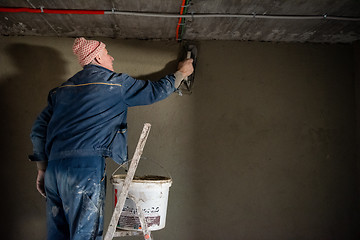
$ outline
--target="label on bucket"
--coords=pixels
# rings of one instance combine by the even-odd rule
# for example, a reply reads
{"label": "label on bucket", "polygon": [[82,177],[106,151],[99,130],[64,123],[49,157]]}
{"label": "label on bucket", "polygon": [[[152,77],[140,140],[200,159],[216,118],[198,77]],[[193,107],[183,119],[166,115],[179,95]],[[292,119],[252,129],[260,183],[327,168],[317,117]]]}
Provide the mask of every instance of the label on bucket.
{"label": "label on bucket", "polygon": [[[117,227],[127,229],[141,229],[141,225],[140,220],[138,216],[138,211],[136,208],[135,204],[131,199],[127,198],[126,200],[119,219]],[[155,227],[160,226],[160,219],[161,221],[160,212],[160,206],[148,206],[146,207],[141,209],[145,215],[145,220],[146,222],[148,227]],[[115,189],[115,204],[116,206],[117,198],[117,189]]]}
{"label": "label on bucket", "polygon": [[[141,224],[138,216],[138,212],[132,200],[127,198],[118,223],[118,227],[120,228],[135,229],[139,229],[141,228]],[[161,219],[159,214],[160,208],[159,206],[151,206],[153,207],[143,208],[141,209],[143,212],[145,216],[145,220],[147,224],[148,227],[153,227],[160,226],[160,221]]]}
{"label": "label on bucket", "polygon": [[[123,228],[139,229],[141,228],[141,224],[139,218],[140,217],[128,216],[127,216],[123,214],[120,217],[118,225],[118,227]],[[146,222],[148,227],[155,226],[159,226],[160,224],[160,216],[157,216],[153,217],[145,217]]]}

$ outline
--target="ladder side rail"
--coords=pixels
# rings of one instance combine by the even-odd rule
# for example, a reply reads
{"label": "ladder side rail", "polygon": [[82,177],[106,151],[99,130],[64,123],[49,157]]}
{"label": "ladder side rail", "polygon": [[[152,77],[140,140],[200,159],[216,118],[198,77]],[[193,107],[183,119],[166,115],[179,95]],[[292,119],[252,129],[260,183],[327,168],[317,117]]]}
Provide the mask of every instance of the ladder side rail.
{"label": "ladder side rail", "polygon": [[115,207],[115,209],[110,222],[108,229],[104,238],[104,240],[112,240],[115,232],[116,231],[116,227],[118,222],[128,194],[131,182],[133,180],[135,173],[137,167],[145,145],[151,126],[151,124],[147,123],[145,123],[137,145],[132,161],[131,161],[129,169],[124,181],[123,187]]}

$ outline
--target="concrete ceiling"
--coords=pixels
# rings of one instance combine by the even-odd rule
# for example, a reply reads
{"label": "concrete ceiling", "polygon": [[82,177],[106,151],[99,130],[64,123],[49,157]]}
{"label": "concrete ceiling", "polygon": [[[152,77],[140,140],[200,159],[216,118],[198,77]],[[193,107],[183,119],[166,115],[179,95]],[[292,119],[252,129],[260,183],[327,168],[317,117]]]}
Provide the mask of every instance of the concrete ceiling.
{"label": "concrete ceiling", "polygon": [[[231,40],[254,41],[298,42],[348,43],[360,40],[360,0],[191,0],[187,10],[188,17],[184,18],[184,32],[178,36],[184,40]],[[102,36],[116,38],[143,39],[176,39],[176,31],[179,17],[159,17],[133,16],[113,14],[98,15],[78,14],[16,13],[0,12],[0,31],[2,36],[56,36],[75,37],[80,36],[93,37]],[[0,7],[16,7],[52,9],[76,9],[118,11],[141,12],[165,14],[179,14],[183,0],[105,0],[99,1],[87,0],[1,0]],[[283,15],[320,16],[320,19],[298,19],[260,18],[260,16]],[[246,14],[246,17],[200,17],[201,14]],[[346,20],[338,20],[326,18],[326,16],[336,16],[358,18]]]}

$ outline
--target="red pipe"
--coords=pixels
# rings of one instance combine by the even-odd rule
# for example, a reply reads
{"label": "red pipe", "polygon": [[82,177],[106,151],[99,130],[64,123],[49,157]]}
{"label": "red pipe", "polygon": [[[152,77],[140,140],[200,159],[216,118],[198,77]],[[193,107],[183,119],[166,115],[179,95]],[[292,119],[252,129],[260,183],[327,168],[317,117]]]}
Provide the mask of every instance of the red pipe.
{"label": "red pipe", "polygon": [[24,12],[37,13],[41,13],[41,9],[24,8],[7,8],[1,7],[0,10],[0,12]]}
{"label": "red pipe", "polygon": [[44,9],[24,8],[13,8],[1,7],[0,10],[0,12],[19,12],[38,13],[58,14],[104,14],[105,11],[103,10],[74,10],[54,9]]}
{"label": "red pipe", "polygon": [[[176,40],[179,40],[179,30],[182,20],[182,19],[180,16],[178,23],[176,31]],[[183,0],[182,3],[181,9],[180,11],[180,15],[183,15],[183,13],[185,5],[186,0]]]}
{"label": "red pipe", "polygon": [[100,15],[104,14],[105,11],[103,10],[61,10],[49,9],[45,10],[44,8],[44,13],[61,14],[100,14]]}

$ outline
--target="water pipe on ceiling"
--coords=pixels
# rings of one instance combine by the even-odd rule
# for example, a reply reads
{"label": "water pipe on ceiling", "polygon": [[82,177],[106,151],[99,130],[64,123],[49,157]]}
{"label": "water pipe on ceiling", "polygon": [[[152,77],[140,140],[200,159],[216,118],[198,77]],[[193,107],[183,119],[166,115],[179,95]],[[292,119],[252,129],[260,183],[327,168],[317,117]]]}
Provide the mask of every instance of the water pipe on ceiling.
{"label": "water pipe on ceiling", "polygon": [[114,9],[110,10],[90,10],[68,9],[47,9],[42,7],[38,8],[24,8],[4,7],[0,7],[0,12],[17,13],[23,12],[28,13],[56,14],[89,14],[102,15],[109,14],[129,16],[146,17],[169,18],[179,18],[179,19],[176,31],[176,40],[180,41],[185,27],[185,19],[188,18],[249,18],[287,20],[325,20],[348,21],[360,21],[360,17],[336,16],[329,15],[325,14],[321,15],[282,15],[262,14],[260,15],[255,13],[249,14],[237,14],[215,13],[207,14],[209,13],[195,13],[187,14],[187,9],[189,5],[189,0],[182,0],[180,14],[161,13],[149,12],[127,11],[119,11]]}
{"label": "water pipe on ceiling", "polygon": [[18,13],[21,12],[35,13],[56,14],[101,14],[99,15],[108,14],[122,15],[133,16],[150,17],[169,18],[252,18],[267,19],[290,20],[318,20],[323,19],[343,21],[360,21],[360,17],[338,16],[334,16],[325,14],[321,15],[286,15],[258,14],[254,13],[248,14],[237,14],[215,13],[202,13],[180,14],[161,13],[149,12],[127,11],[119,11],[114,9],[110,10],[83,10],[61,9],[56,9],[34,8],[22,8],[4,7],[0,7],[0,12]]}
{"label": "water pipe on ceiling", "polygon": [[67,9],[47,9],[42,7],[40,8],[22,8],[4,7],[0,7],[0,12],[19,13],[19,12],[36,13],[59,14],[112,14],[130,16],[149,17],[172,18],[254,18],[267,19],[290,20],[316,20],[323,19],[343,21],[360,21],[360,17],[334,16],[325,14],[321,15],[284,15],[262,14],[250,13],[252,14],[242,14],[220,13],[202,13],[180,14],[162,13],[148,12],[126,11],[119,11],[114,9],[110,10],[89,10]]}

